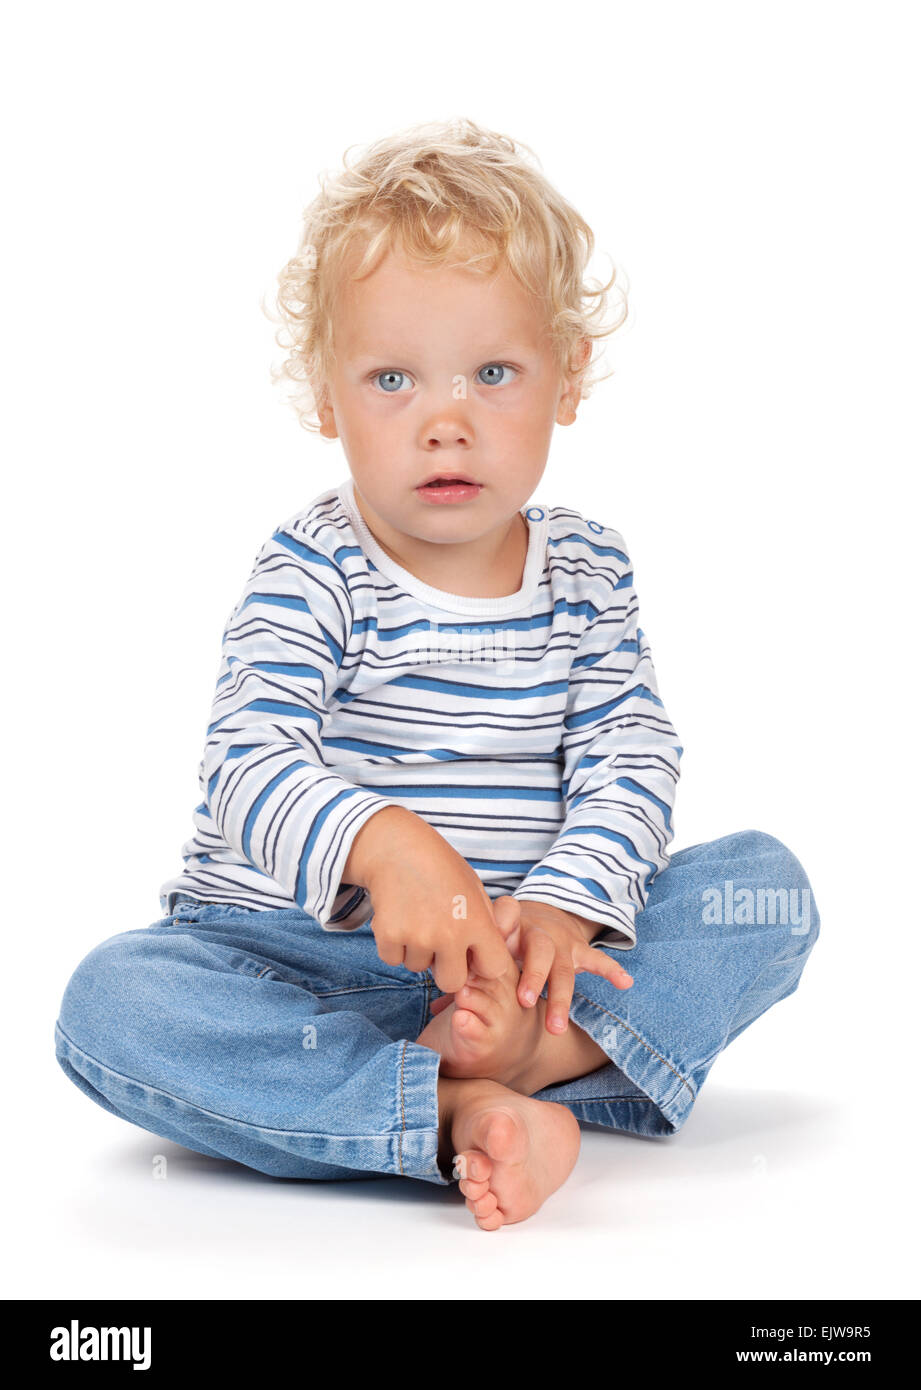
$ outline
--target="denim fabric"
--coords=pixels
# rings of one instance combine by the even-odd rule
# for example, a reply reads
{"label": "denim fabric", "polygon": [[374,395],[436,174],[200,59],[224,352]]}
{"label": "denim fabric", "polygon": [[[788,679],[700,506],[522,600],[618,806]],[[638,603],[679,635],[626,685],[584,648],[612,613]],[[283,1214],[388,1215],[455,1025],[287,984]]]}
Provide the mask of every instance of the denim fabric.
{"label": "denim fabric", "polygon": [[[210,1156],[229,1158],[272,1176],[325,1179],[402,1175],[442,1184],[448,1181],[438,1166],[437,1054],[414,1041],[431,1016],[430,1005],[440,993],[429,971],[415,973],[380,961],[369,922],[351,933],[329,933],[300,908],[276,911],[200,903],[181,894],[168,918],[109,937],[83,958],[66,987],[55,1029],[56,1056],[69,1079],[101,1106],[148,1131]],[[652,883],[645,908],[636,918],[638,944],[628,952],[597,945],[625,963],[635,983],[625,992],[586,972],[578,973],[570,1018],[596,1041],[612,1062],[584,1077],[542,1090],[538,1098],[563,1102],[581,1120],[647,1136],[670,1136],[682,1126],[718,1053],[772,1004],[793,992],[819,932],[819,917],[803,867],[782,842],[760,831],[743,831],[678,851]]]}

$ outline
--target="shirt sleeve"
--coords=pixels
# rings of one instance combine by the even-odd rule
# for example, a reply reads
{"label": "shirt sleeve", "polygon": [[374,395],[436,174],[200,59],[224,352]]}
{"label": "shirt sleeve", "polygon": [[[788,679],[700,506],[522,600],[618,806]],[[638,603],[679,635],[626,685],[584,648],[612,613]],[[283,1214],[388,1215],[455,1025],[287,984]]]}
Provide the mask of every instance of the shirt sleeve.
{"label": "shirt sleeve", "polygon": [[655,875],[669,863],[667,847],[673,837],[672,812],[683,750],[659,694],[649,643],[638,623],[639,612],[631,565],[621,536],[613,532],[622,564],[607,606],[586,624],[573,660],[562,737],[564,819],[556,840],[514,891],[515,898],[545,902],[602,924],[608,929],[591,943],[629,949],[636,945],[635,916],[643,909]]}
{"label": "shirt sleeve", "polygon": [[352,930],[360,924],[355,911],[366,890],[340,883],[353,840],[366,821],[384,806],[398,804],[347,781],[325,765],[321,742],[351,629],[352,605],[345,576],[329,556],[281,528],[264,544],[225,631],[203,762],[204,793],[211,817],[227,844],[273,881],[326,930]]}

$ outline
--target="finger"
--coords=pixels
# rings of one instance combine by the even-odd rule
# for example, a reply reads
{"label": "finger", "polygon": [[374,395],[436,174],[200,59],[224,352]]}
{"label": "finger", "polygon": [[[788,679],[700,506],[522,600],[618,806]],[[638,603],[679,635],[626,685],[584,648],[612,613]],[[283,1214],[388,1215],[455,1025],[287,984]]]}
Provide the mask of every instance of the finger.
{"label": "finger", "polygon": [[505,940],[506,947],[512,959],[518,964],[521,958],[522,950],[521,928],[520,924],[515,926]]}
{"label": "finger", "polygon": [[493,915],[497,928],[505,941],[506,947],[512,959],[518,963],[522,945],[521,940],[521,903],[511,895],[503,895],[493,901],[491,905]]}
{"label": "finger", "polygon": [[558,1034],[565,1032],[568,1027],[568,1017],[574,986],[574,969],[570,961],[558,955],[550,971],[548,986],[548,1002],[546,1018],[546,1026],[548,1031]]}
{"label": "finger", "polygon": [[434,958],[433,953],[430,948],[415,946],[406,946],[403,963],[406,969],[415,973],[419,973],[428,969]]}
{"label": "finger", "polygon": [[574,954],[574,961],[576,972],[592,973],[606,979],[617,989],[627,989],[634,983],[633,978],[618,961],[612,960],[603,950],[595,950],[586,946],[578,949]]}
{"label": "finger", "polygon": [[404,957],[404,947],[403,942],[383,934],[379,935],[375,934],[375,939],[379,956],[383,963],[393,966],[402,964]]}
{"label": "finger", "polygon": [[511,895],[503,895],[492,901],[492,907],[494,919],[499,930],[508,945],[511,936],[519,929],[521,913],[521,903]]}
{"label": "finger", "polygon": [[468,976],[467,953],[465,947],[454,945],[446,947],[436,954],[433,969],[433,976],[438,987],[446,994],[454,995],[464,984]]}
{"label": "finger", "polygon": [[545,984],[556,954],[556,946],[552,939],[537,927],[529,932],[526,942],[521,976],[518,987],[518,999],[523,1007],[532,1007]]}
{"label": "finger", "polygon": [[515,962],[498,929],[490,928],[469,943],[470,959],[470,969],[488,979],[495,979],[502,975]]}
{"label": "finger", "polygon": [[430,1012],[433,1017],[441,1012],[453,1002],[454,996],[453,994],[444,994],[434,999],[430,1007]]}

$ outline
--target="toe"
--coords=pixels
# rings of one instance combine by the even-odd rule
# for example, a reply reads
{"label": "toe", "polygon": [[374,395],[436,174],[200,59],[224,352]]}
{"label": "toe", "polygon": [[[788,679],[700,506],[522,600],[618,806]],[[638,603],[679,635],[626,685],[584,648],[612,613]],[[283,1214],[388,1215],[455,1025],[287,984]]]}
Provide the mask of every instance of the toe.
{"label": "toe", "polygon": [[465,1008],[457,1008],[452,1017],[452,1028],[465,1042],[485,1040],[488,1031],[485,1024],[477,1014]]}
{"label": "toe", "polygon": [[489,1022],[491,1011],[495,1012],[495,1005],[490,996],[481,989],[465,986],[455,995],[455,1003],[458,1010],[465,1010],[474,1015],[484,1023]]}
{"label": "toe", "polygon": [[493,1214],[485,1218],[481,1219],[477,1218],[477,1224],[479,1228],[485,1231],[492,1231],[500,1229],[504,1223],[504,1218],[498,1207]]}
{"label": "toe", "polygon": [[489,1218],[496,1212],[499,1203],[494,1193],[487,1191],[485,1195],[478,1199],[467,1199],[466,1205],[478,1220]]}
{"label": "toe", "polygon": [[488,1181],[484,1181],[474,1182],[467,1179],[460,1181],[458,1185],[461,1192],[468,1199],[476,1200],[482,1197],[489,1189]]}
{"label": "toe", "polygon": [[476,1182],[488,1181],[492,1171],[492,1163],[485,1153],[477,1150],[467,1150],[459,1156],[463,1161],[462,1170],[466,1178]]}

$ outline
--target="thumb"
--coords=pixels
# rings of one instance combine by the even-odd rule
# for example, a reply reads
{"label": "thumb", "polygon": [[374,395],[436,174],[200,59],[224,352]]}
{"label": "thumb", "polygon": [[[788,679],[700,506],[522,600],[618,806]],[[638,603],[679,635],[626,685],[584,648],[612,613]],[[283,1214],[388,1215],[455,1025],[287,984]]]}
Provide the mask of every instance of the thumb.
{"label": "thumb", "polygon": [[497,927],[502,935],[510,952],[514,955],[519,943],[519,931],[521,911],[520,901],[510,895],[502,895],[493,901],[493,912]]}

